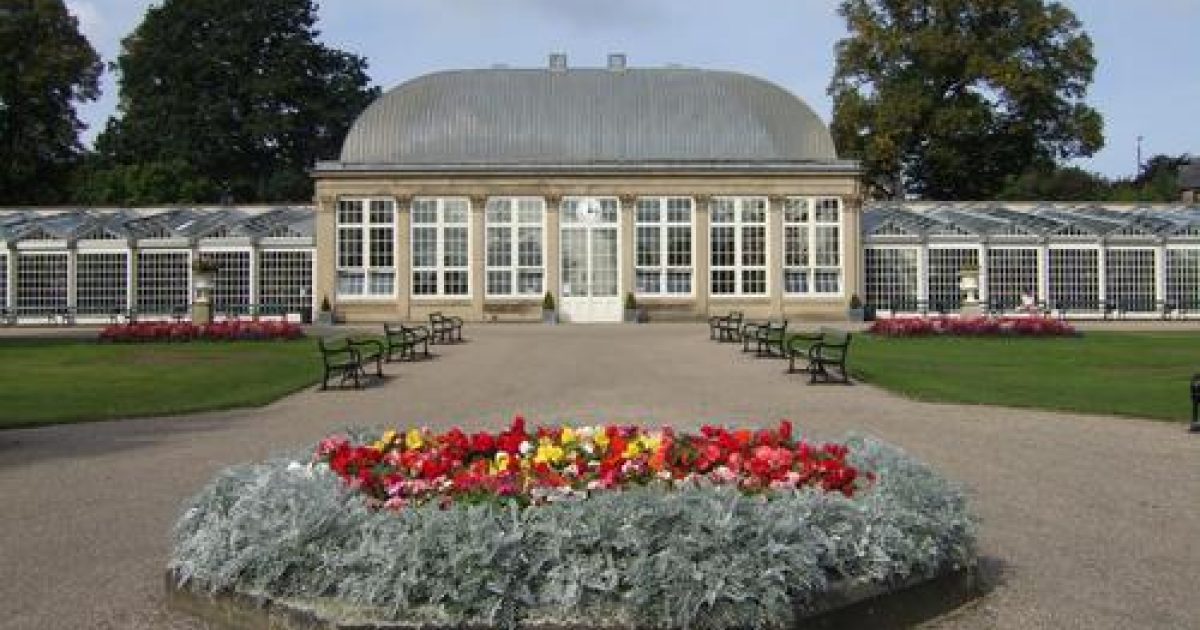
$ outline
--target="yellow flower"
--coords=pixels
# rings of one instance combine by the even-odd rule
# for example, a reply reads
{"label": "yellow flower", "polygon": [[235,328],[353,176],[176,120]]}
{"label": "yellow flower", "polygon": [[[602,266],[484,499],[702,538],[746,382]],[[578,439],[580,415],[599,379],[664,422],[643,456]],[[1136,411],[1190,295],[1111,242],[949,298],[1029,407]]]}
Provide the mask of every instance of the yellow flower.
{"label": "yellow flower", "polygon": [[593,440],[596,445],[606,448],[609,442],[609,439],[606,432],[600,429],[595,435]]}
{"label": "yellow flower", "polygon": [[640,441],[644,450],[654,452],[652,451],[657,451],[662,441],[661,434],[655,434],[651,435],[648,434],[640,436]]}
{"label": "yellow flower", "polygon": [[628,443],[622,456],[627,459],[637,457],[642,451],[642,446],[639,440],[635,440]]}
{"label": "yellow flower", "polygon": [[534,463],[545,463],[556,464],[562,461],[565,451],[561,448],[548,441],[540,445],[533,459]]}
{"label": "yellow flower", "polygon": [[423,436],[420,430],[413,428],[408,431],[405,440],[406,447],[410,450],[414,450],[419,449],[423,446],[424,442]]}
{"label": "yellow flower", "polygon": [[560,441],[564,446],[568,446],[577,441],[577,435],[570,426],[564,426],[560,437]]}
{"label": "yellow flower", "polygon": [[494,461],[490,468],[490,473],[494,475],[507,469],[509,462],[509,454],[500,450],[495,456]]}

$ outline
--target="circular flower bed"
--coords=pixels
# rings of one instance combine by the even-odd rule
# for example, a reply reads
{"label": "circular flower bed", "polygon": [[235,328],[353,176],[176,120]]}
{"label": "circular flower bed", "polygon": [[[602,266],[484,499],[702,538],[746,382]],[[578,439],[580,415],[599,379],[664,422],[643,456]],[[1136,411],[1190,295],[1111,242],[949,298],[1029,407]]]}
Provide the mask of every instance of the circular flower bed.
{"label": "circular flower bed", "polygon": [[864,437],[824,445],[793,437],[790,423],[759,431],[706,427],[697,434],[619,426],[528,428],[520,417],[505,432],[468,434],[456,429],[438,435],[423,429],[327,437],[306,462],[283,459],[225,470],[195,498],[178,523],[169,568],[177,582],[212,591],[234,590],[358,613],[356,619],[442,625],[461,624],[658,627],[790,627],[805,611],[822,608],[822,598],[840,585],[895,584],[974,564],[974,526],[960,491],[899,450]]}
{"label": "circular flower bed", "polygon": [[899,317],[875,320],[868,330],[871,334],[888,337],[943,336],[1014,336],[1034,337],[1073,336],[1078,334],[1076,329],[1064,321],[1046,317],[1031,316],[1027,317]]}
{"label": "circular flower bed", "polygon": [[102,329],[98,336],[99,341],[118,342],[178,342],[200,340],[218,341],[299,339],[305,337],[302,327],[294,323],[270,321],[229,321],[200,325],[184,322],[143,322],[109,325]]}

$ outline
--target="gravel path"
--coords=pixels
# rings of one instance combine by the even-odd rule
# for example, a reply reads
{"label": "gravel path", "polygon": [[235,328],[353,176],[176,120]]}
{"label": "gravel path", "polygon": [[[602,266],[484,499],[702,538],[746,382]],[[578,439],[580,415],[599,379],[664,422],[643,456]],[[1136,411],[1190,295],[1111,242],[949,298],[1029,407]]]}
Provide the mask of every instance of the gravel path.
{"label": "gravel path", "polygon": [[262,409],[0,432],[0,628],[191,628],[195,623],[162,610],[161,580],[170,530],[182,503],[220,468],[311,443],[330,432],[351,425],[423,423],[439,429],[454,425],[500,427],[517,411],[534,420],[624,420],[692,427],[708,420],[740,425],[790,418],[803,430],[827,439],[860,430],[900,445],[965,485],[982,520],[983,553],[997,584],[987,597],[931,625],[948,628],[1197,628],[1200,620],[1200,436],[1189,436],[1180,424],[993,408],[916,403],[865,385],[808,387],[801,375],[785,375],[781,362],[744,356],[730,345],[705,342],[706,331],[696,323],[644,326],[468,326],[469,343],[436,349],[441,356],[426,363],[392,365],[386,384],[359,392],[304,392]]}

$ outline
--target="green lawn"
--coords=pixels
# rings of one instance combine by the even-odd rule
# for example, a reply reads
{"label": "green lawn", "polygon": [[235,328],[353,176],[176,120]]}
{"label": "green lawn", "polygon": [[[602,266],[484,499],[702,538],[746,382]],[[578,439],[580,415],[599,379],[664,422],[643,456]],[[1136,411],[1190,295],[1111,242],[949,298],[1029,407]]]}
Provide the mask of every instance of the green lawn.
{"label": "green lawn", "polygon": [[0,339],[0,428],[127,417],[170,414],[237,407],[263,405],[315,382],[321,374],[314,340],[283,342],[108,344],[76,340],[40,340]]}
{"label": "green lawn", "polygon": [[850,353],[851,373],[868,382],[920,400],[1001,405],[1123,415],[1179,421],[1190,419],[1189,381],[1193,373],[1200,372],[1200,334],[1183,332],[1126,333],[1110,332],[1087,332],[1083,337],[1038,339],[1024,338],[881,338],[856,334]]}

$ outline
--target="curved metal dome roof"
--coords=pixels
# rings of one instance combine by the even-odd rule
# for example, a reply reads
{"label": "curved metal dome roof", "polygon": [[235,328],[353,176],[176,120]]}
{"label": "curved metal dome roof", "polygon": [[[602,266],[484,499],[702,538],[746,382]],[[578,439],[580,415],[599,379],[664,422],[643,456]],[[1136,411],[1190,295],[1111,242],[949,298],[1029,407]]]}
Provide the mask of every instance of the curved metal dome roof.
{"label": "curved metal dome roof", "polygon": [[827,163],[838,162],[830,131],[811,108],[796,96],[765,80],[738,73],[680,68],[615,70],[586,68],[556,71],[544,69],[491,69],[448,71],[424,75],[396,87],[374,102],[356,121],[344,142],[339,166],[392,167],[513,165],[587,166],[592,165]]}

